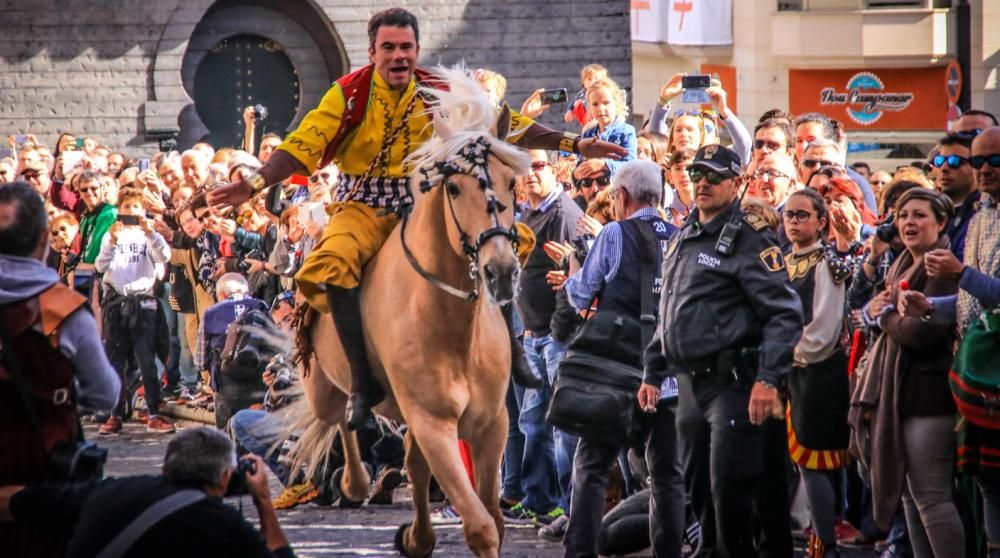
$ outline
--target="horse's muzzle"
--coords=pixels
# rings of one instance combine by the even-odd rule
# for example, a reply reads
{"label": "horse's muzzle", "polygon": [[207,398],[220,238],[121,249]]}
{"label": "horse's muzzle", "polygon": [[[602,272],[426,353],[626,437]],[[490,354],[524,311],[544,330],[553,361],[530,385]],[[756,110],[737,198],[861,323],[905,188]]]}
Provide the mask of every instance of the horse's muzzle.
{"label": "horse's muzzle", "polygon": [[505,304],[513,300],[518,285],[520,273],[520,267],[515,260],[513,264],[503,264],[492,262],[485,264],[482,268],[482,278],[485,284],[485,288],[493,302],[499,304]]}

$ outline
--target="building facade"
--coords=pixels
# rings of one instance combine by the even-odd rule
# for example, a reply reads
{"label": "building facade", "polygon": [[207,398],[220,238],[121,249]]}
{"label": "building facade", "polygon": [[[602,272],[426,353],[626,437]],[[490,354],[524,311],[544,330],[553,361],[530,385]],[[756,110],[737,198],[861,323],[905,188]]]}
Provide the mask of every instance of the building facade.
{"label": "building facade", "polygon": [[[181,148],[206,139],[219,146],[239,145],[242,135],[242,109],[259,103],[269,110],[262,130],[282,133],[293,128],[310,108],[315,107],[334,79],[368,63],[367,19],[388,4],[372,0],[110,0],[102,3],[83,0],[14,0],[6,3],[0,23],[0,133],[33,134],[51,145],[60,132],[94,136],[110,147],[132,154],[156,145],[157,139],[175,134]],[[516,107],[536,88],[567,88],[572,94],[579,86],[578,69],[591,62],[603,63],[626,88],[631,85],[629,10],[626,0],[554,0],[543,3],[527,0],[402,0],[394,4],[410,9],[420,20],[421,66],[463,63],[498,71],[508,79],[508,100]],[[560,114],[551,114],[545,121],[561,124]]]}
{"label": "building facade", "polygon": [[[677,23],[665,32],[668,41],[642,40],[633,42],[634,99],[637,112],[648,114],[664,82],[676,72],[716,74],[730,93],[738,115],[750,127],[764,111],[777,107],[795,113],[819,111],[841,120],[849,131],[852,159],[919,158],[917,151],[925,152],[958,113],[957,102],[962,78],[958,66],[958,0],[698,0],[700,5],[718,4],[731,11],[731,21],[695,21],[702,25],[731,25],[731,40],[728,44],[694,46],[668,43]],[[1000,90],[996,84],[1000,67],[1000,0],[969,0],[971,27],[971,106],[1000,114]],[[645,17],[669,18],[677,9],[686,9],[691,1],[632,1],[634,36]]]}

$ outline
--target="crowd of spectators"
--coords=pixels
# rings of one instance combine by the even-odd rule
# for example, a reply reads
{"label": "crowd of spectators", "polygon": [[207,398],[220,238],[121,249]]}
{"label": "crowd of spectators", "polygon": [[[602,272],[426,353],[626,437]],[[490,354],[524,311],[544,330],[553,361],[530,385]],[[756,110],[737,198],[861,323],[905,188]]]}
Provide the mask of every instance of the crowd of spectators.
{"label": "crowd of spectators", "polygon": [[[581,71],[581,90],[561,108],[567,124],[628,150],[622,160],[586,159],[572,154],[531,151],[531,173],[518,179],[518,219],[533,230],[538,242],[524,269],[515,306],[527,360],[543,385],[529,390],[511,383],[506,405],[510,419],[501,498],[508,521],[537,524],[540,536],[561,541],[572,521],[575,457],[586,442],[545,422],[545,416],[566,350],[604,280],[632,271],[593,262],[622,244],[620,222],[643,211],[678,229],[696,219],[700,188],[727,178],[692,166],[709,145],[728,145],[739,161],[740,201],[776,238],[806,317],[788,385],[777,386],[789,411],[770,418],[787,437],[780,487],[803,487],[810,513],[788,509],[796,533],[810,539],[812,557],[832,556],[838,545],[874,545],[883,556],[956,556],[988,539],[990,556],[1000,556],[999,433],[961,419],[948,388],[948,371],[964,332],[983,311],[1000,303],[1000,217],[1000,129],[991,113],[969,110],[941,139],[931,159],[891,170],[847,161],[847,133],[839,122],[818,113],[795,115],[770,110],[749,128],[728,108],[726,91],[715,81],[707,90],[710,109],[672,109],[682,89],[683,74],[668,79],[641,130],[630,124],[625,92],[603,68],[592,64]],[[133,159],[93,138],[63,134],[50,146],[30,134],[9,137],[14,157],[0,160],[0,182],[24,181],[45,201],[51,250],[45,263],[89,301],[121,385],[116,405],[95,415],[101,435],[118,435],[127,420],[141,421],[149,432],[172,433],[177,427],[163,412],[169,403],[220,412],[218,375],[228,324],[257,307],[288,331],[296,301],[294,275],[321,238],[338,169],[332,164],[281,186],[284,203],[272,203],[264,193],[228,211],[192,207],[187,201],[217,184],[237,181],[261,167],[282,139],[274,133],[255,139],[255,114],[250,106],[244,113],[247,139],[240,149],[198,143],[183,151],[162,151]],[[610,509],[633,494],[627,508],[642,513],[652,472],[642,467],[642,449],[623,449],[611,469],[623,488],[599,510],[611,512],[599,537],[602,552],[629,552],[649,545],[650,533],[619,535],[624,511]],[[235,415],[230,428],[246,448],[266,454],[280,439],[257,440],[248,425],[264,421],[290,379],[280,356],[258,365],[269,402]],[[275,457],[265,460],[289,487],[287,506],[311,501],[322,492],[315,479],[294,478]],[[660,170],[658,192],[639,192],[618,172],[635,159],[654,162]],[[689,510],[685,554],[723,544],[702,518],[701,530]],[[476,74],[498,104],[507,86],[502,76],[482,69]],[[705,500],[706,486],[686,476],[686,503]],[[537,90],[521,110],[532,118],[548,109]],[[444,507],[434,514],[435,521],[461,520]],[[979,489],[956,481],[966,472],[976,477]],[[824,440],[825,448],[806,448],[805,437]],[[219,329],[220,304],[229,310]]]}

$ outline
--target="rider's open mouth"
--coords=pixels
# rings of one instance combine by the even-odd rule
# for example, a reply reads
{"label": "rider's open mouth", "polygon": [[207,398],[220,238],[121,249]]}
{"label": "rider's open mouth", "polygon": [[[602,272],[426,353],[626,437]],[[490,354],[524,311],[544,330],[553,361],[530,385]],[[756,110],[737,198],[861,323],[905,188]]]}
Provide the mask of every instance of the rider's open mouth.
{"label": "rider's open mouth", "polygon": [[404,65],[405,66],[393,66],[389,68],[390,73],[395,74],[404,74],[409,72],[409,67]]}

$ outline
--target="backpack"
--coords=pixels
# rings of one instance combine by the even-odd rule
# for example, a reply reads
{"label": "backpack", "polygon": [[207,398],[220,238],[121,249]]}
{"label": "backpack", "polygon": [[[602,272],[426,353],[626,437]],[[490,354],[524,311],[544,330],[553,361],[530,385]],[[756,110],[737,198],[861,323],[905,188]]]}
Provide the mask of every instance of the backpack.
{"label": "backpack", "polygon": [[1000,305],[984,311],[981,315],[966,331],[949,374],[949,385],[956,403],[961,413],[966,419],[980,427],[996,430],[1000,430],[1000,355]]}

